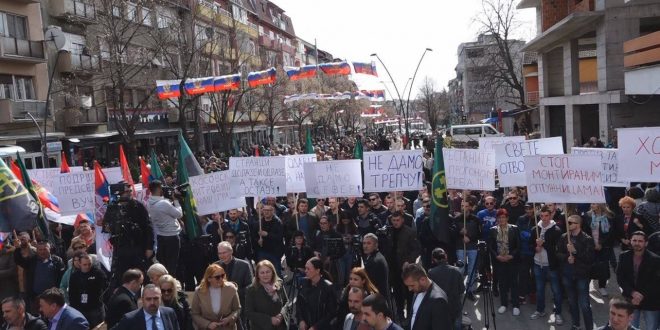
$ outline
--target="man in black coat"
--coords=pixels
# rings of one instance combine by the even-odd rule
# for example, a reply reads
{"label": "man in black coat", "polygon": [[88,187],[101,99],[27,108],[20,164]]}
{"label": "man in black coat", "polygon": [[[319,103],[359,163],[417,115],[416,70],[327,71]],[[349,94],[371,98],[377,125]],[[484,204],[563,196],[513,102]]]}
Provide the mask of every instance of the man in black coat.
{"label": "man in black coat", "polygon": [[[236,283],[238,287],[239,301],[240,299],[241,306],[245,306],[245,289],[252,284],[253,274],[250,266],[247,261],[233,257],[233,250],[230,243],[225,241],[218,244],[217,248],[219,260],[216,264],[220,265],[224,269],[227,276],[226,280]],[[241,320],[242,324],[248,324],[242,308],[241,311]]]}
{"label": "man in black coat", "polygon": [[[646,235],[643,231],[637,231],[631,235],[630,243],[633,250],[626,251],[621,254],[619,264],[617,270],[617,281],[622,290],[623,296],[631,301],[636,310],[632,323],[634,327],[639,328],[641,317],[646,320],[646,328],[651,329],[655,329],[660,326],[658,317],[649,317],[653,314],[657,314],[660,309],[660,287],[658,283],[660,280],[660,257],[646,249],[647,242]],[[649,324],[649,322],[655,322],[655,324]]]}
{"label": "man in black coat", "polygon": [[402,275],[403,281],[409,290],[415,294],[412,300],[411,312],[408,317],[409,330],[417,330],[452,329],[452,318],[446,293],[436,284],[429,278],[426,272],[420,264],[408,264],[403,270]]}
{"label": "man in black coat", "polygon": [[93,266],[90,256],[87,253],[83,252],[78,255],[79,259],[80,270],[74,271],[71,275],[69,283],[69,297],[70,305],[82,313],[90,324],[91,329],[95,327],[104,321],[105,313],[103,302],[103,294],[108,285],[105,273],[101,270]]}
{"label": "man in black coat", "polygon": [[453,312],[451,314],[452,324],[458,324],[460,329],[460,324],[462,317],[461,313],[462,311],[463,295],[465,288],[461,271],[456,267],[447,264],[447,253],[441,248],[435,248],[432,253],[432,258],[433,262],[436,266],[430,269],[427,276],[447,294],[448,303],[451,307]]}
{"label": "man in black coat", "polygon": [[284,230],[281,220],[274,214],[275,210],[273,206],[269,205],[264,205],[261,210],[262,214],[260,221],[256,220],[252,225],[251,232],[253,236],[252,239],[255,243],[256,253],[256,257],[255,261],[258,262],[265,259],[270,261],[274,266],[279,277],[282,278],[281,259],[284,253]]}
{"label": "man in black coat", "polygon": [[161,300],[161,292],[159,288],[153,284],[149,284],[144,288],[142,298],[143,304],[143,308],[125,314],[119,323],[115,325],[112,329],[117,330],[132,329],[136,330],[159,329],[172,330],[180,330],[176,314],[172,308],[160,306]]}
{"label": "man in black coat", "polygon": [[47,324],[43,320],[26,312],[26,306],[24,301],[21,298],[9,297],[4,299],[3,299],[1,303],[4,321],[0,326],[0,329],[8,329],[12,328],[30,330],[48,330]]}
{"label": "man in black coat", "polygon": [[409,264],[415,263],[421,252],[421,247],[414,230],[404,224],[404,216],[402,212],[394,212],[390,219],[392,226],[391,235],[392,239],[391,244],[391,251],[385,254],[390,268],[390,283],[392,287],[397,308],[395,316],[397,321],[402,320],[404,313],[404,308],[410,309],[412,296],[404,286],[400,275],[403,268]]}
{"label": "man in black coat", "polygon": [[389,301],[390,294],[389,275],[389,269],[388,264],[385,258],[378,250],[378,237],[372,233],[364,235],[362,243],[364,255],[364,267],[369,277],[381,294]]}
{"label": "man in black coat", "polygon": [[517,226],[508,224],[509,217],[508,213],[503,207],[496,212],[497,225],[490,228],[487,243],[493,265],[496,275],[499,280],[500,301],[501,305],[498,309],[498,314],[503,314],[507,309],[509,301],[509,294],[513,308],[512,313],[514,317],[520,315],[520,303],[518,293],[517,273],[520,244],[520,236]]}
{"label": "man in black coat", "polygon": [[65,265],[62,259],[58,256],[51,254],[51,244],[47,241],[41,241],[37,243],[36,253],[32,253],[29,243],[26,247],[22,242],[19,249],[14,250],[15,264],[24,268],[25,272],[25,291],[30,309],[34,314],[38,308],[36,302],[36,298],[47,289],[54,287],[59,287],[59,283],[65,270]]}
{"label": "man in black coat", "polygon": [[125,314],[138,309],[136,295],[140,291],[144,278],[142,272],[138,269],[128,269],[122,276],[122,285],[117,288],[107,305],[107,311],[105,319],[108,330],[118,323]]}

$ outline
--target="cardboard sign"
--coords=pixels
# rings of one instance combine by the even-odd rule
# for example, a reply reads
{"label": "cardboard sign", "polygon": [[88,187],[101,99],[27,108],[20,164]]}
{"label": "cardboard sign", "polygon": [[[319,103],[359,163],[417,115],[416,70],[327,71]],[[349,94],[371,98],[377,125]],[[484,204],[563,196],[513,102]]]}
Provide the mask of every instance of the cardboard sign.
{"label": "cardboard sign", "polygon": [[316,154],[302,154],[298,155],[285,155],[286,167],[286,180],[287,178],[286,189],[287,193],[296,193],[305,192],[304,168],[302,164],[309,162],[317,162]]}
{"label": "cardboard sign", "polygon": [[495,153],[491,150],[443,148],[443,154],[445,170],[445,176],[447,188],[454,189],[484,190],[489,191],[495,190]]}
{"label": "cardboard sign", "polygon": [[198,214],[202,215],[206,215],[246,206],[245,197],[232,198],[230,195],[230,185],[229,170],[221,171],[190,177],[189,181],[196,204]]}
{"label": "cardboard sign", "polygon": [[109,167],[111,168],[106,168],[102,169],[103,172],[106,177],[108,184],[114,184],[123,181],[123,178],[120,167]]}
{"label": "cardboard sign", "polygon": [[60,207],[60,213],[62,216],[73,215],[89,212],[93,214],[95,209],[94,184],[94,171],[86,171],[84,172],[55,174],[53,182],[53,190],[51,191],[58,200]]}
{"label": "cardboard sign", "polygon": [[524,157],[528,195],[528,202],[539,203],[551,202],[558,203],[605,203],[605,199],[601,167],[601,156],[587,155],[537,155]]}
{"label": "cardboard sign", "polygon": [[423,168],[424,160],[421,149],[416,150],[383,151],[369,152],[365,152],[363,156],[364,182],[364,192],[378,192],[409,191],[422,189],[423,183]]}
{"label": "cardboard sign", "polygon": [[525,165],[523,157],[528,156],[554,154],[564,154],[561,136],[541,139],[529,140],[518,142],[512,142],[501,144],[495,144],[493,147],[496,154],[496,169],[498,174],[500,187],[526,186],[525,173]]}
{"label": "cardboard sign", "polygon": [[285,157],[281,156],[275,157],[230,157],[229,169],[230,173],[230,190],[232,198],[244,197],[277,197],[286,195],[286,182]]}
{"label": "cardboard sign", "polygon": [[[30,178],[38,183],[43,187],[49,191],[52,191],[54,181],[56,175],[60,174],[61,168],[43,168],[41,169],[28,169],[27,171]],[[70,167],[71,173],[79,173],[83,172],[83,169],[80,165],[75,167]]]}
{"label": "cardboard sign", "polygon": [[620,181],[637,182],[660,182],[660,127],[648,127],[646,128],[623,128],[617,129],[619,152],[618,172]]}
{"label": "cardboard sign", "polygon": [[618,149],[596,148],[583,148],[573,147],[571,150],[571,154],[578,155],[593,155],[601,157],[603,185],[607,187],[628,187],[630,182],[624,182],[618,181]]}
{"label": "cardboard sign", "polygon": [[494,137],[479,137],[479,150],[494,150],[494,145],[499,144],[503,144],[512,142],[513,143],[519,143],[525,141],[525,136],[498,136]]}
{"label": "cardboard sign", "polygon": [[336,161],[328,161],[304,164],[305,185],[308,198],[345,197],[361,197],[363,196],[360,160],[338,160]]}

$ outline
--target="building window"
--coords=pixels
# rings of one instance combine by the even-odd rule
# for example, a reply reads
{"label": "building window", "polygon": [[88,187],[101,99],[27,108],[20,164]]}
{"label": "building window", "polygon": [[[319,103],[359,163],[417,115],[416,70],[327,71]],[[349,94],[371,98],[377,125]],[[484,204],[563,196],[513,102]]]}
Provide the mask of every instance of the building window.
{"label": "building window", "polygon": [[265,34],[263,26],[259,26],[258,29],[260,37],[261,36]]}
{"label": "building window", "polygon": [[152,26],[152,20],[151,9],[146,7],[141,7],[141,23],[146,26]]}
{"label": "building window", "polygon": [[233,18],[238,21],[246,25],[248,21],[247,16],[247,12],[242,8],[236,5],[232,5],[232,8]]}
{"label": "building window", "polygon": [[132,21],[137,21],[137,5],[132,3],[126,3],[127,10],[127,14],[126,16],[127,20]]}
{"label": "building window", "polygon": [[159,13],[157,18],[157,22],[158,28],[169,28],[172,23],[172,19],[168,16],[164,14],[160,13]]}
{"label": "building window", "polygon": [[0,99],[13,99],[14,92],[13,91],[13,79],[12,75],[0,74]]}
{"label": "building window", "polygon": [[24,76],[0,75],[0,99],[29,100],[35,100],[36,96],[35,94],[32,77]]}
{"label": "building window", "polygon": [[113,4],[112,7],[112,14],[114,17],[118,17],[121,18],[122,16],[122,9],[120,5]]}
{"label": "building window", "polygon": [[4,36],[12,37],[17,39],[28,40],[27,25],[27,18],[23,16],[19,16],[7,13],[0,13],[0,33]]}

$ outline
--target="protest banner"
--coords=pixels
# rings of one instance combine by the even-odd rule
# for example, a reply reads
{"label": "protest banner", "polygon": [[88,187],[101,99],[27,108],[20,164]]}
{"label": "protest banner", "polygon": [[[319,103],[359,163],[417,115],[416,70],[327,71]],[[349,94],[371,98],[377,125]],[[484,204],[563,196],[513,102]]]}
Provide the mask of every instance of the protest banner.
{"label": "protest banner", "polygon": [[[43,187],[49,191],[52,191],[53,185],[54,180],[56,175],[60,174],[61,170],[58,166],[58,168],[52,168],[30,169],[27,170],[30,178],[38,183]],[[70,167],[71,173],[78,173],[83,172],[82,166],[78,166],[74,167]]]}
{"label": "protest banner", "polygon": [[196,203],[197,213],[200,215],[206,215],[246,206],[245,198],[241,197],[233,198],[230,195],[230,185],[229,170],[221,171],[189,177],[190,186]]}
{"label": "protest banner", "polygon": [[103,169],[103,171],[109,184],[115,184],[120,182],[124,180],[122,175],[121,168],[119,167],[109,167],[111,168],[107,168]]}
{"label": "protest banner", "polygon": [[416,150],[381,151],[369,152],[363,153],[364,185],[364,192],[378,192],[409,191],[422,189],[423,183],[423,168],[424,160],[421,149]]}
{"label": "protest banner", "polygon": [[360,160],[356,159],[353,160],[342,160],[307,163],[304,164],[305,187],[308,198],[345,197],[361,197],[363,196]]}
{"label": "protest banner", "polygon": [[618,149],[596,148],[591,148],[573,147],[571,150],[571,154],[578,155],[595,155],[601,157],[602,173],[603,185],[607,187],[628,187],[630,182],[623,182],[618,180]]}
{"label": "protest banner", "polygon": [[660,182],[660,127],[645,127],[643,128],[621,128],[617,129],[619,150],[618,175],[620,181],[637,182]]}
{"label": "protest banner", "polygon": [[493,147],[496,154],[496,168],[498,175],[500,187],[526,186],[525,173],[524,156],[544,155],[553,154],[564,154],[561,136],[541,139],[529,140],[516,143],[512,142],[501,144],[495,144]]}
{"label": "protest banner", "polygon": [[513,143],[519,143],[525,141],[525,136],[498,136],[494,137],[479,137],[479,150],[494,150],[494,145],[499,144],[503,144],[512,142]]}
{"label": "protest banner", "polygon": [[93,214],[95,209],[94,190],[94,171],[87,171],[85,172],[58,173],[54,175],[53,184],[53,189],[51,192],[58,200],[60,207],[60,215],[67,216],[90,212]]}
{"label": "protest banner", "polygon": [[601,157],[596,155],[536,155],[524,157],[528,197],[528,202],[537,203],[551,202],[556,203],[605,203],[605,199],[601,167]]}
{"label": "protest banner", "polygon": [[444,160],[446,184],[447,188],[452,189],[486,190],[489,191],[495,190],[495,156],[493,150],[467,149],[443,148],[443,156]]}
{"label": "protest banner", "polygon": [[229,169],[230,173],[230,190],[232,198],[245,197],[274,197],[286,195],[286,182],[285,157],[281,156],[275,157],[230,157]]}
{"label": "protest banner", "polygon": [[316,154],[301,154],[297,155],[285,155],[286,169],[286,193],[298,193],[305,192],[305,188],[304,171],[303,164],[309,162],[317,162]]}

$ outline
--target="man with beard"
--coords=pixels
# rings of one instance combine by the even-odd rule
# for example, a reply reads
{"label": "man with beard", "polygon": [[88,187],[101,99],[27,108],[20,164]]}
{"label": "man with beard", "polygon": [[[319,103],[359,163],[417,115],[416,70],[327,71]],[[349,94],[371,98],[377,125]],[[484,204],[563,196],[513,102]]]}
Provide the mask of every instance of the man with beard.
{"label": "man with beard", "polygon": [[421,248],[414,231],[409,227],[404,225],[404,217],[402,212],[396,212],[391,215],[392,231],[392,235],[391,252],[386,254],[390,268],[390,277],[396,303],[396,314],[397,320],[403,320],[404,308],[410,310],[412,294],[404,287],[402,279],[400,275],[403,268],[409,264],[415,263],[421,252]]}
{"label": "man with beard", "polygon": [[362,237],[368,233],[375,233],[380,225],[378,217],[374,214],[371,211],[367,201],[363,199],[357,200],[357,217],[355,220],[356,224],[358,227],[358,231]]}
{"label": "man with beard", "polygon": [[348,307],[350,312],[345,318],[343,326],[343,330],[368,330],[371,328],[363,321],[362,308],[362,302],[366,297],[366,293],[362,288],[352,287],[348,293]]}

